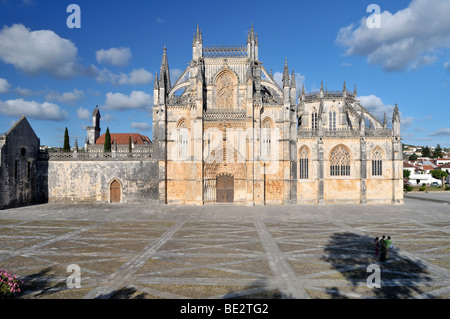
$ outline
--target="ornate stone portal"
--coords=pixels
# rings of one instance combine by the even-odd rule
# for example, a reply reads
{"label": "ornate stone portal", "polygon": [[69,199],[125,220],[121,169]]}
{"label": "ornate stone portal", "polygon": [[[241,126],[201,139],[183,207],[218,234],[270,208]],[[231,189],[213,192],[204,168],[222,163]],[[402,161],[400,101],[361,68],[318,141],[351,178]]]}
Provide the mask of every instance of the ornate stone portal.
{"label": "ornate stone portal", "polygon": [[286,59],[282,82],[278,84],[258,59],[258,38],[252,27],[248,34],[246,46],[203,46],[203,36],[198,26],[193,41],[191,62],[173,86],[170,81],[167,53],[164,49],[160,72],[156,77],[154,87],[153,128],[153,154],[158,163],[159,200],[165,203],[198,204],[229,202],[249,205],[303,203],[373,203],[398,204],[403,202],[402,181],[402,167],[399,112],[396,106],[392,119],[392,125],[389,129],[385,119],[382,123],[365,109],[358,101],[356,92],[347,91],[345,84],[342,91],[328,91],[321,88],[319,92],[305,93],[304,86],[297,95],[295,72],[290,75]]}

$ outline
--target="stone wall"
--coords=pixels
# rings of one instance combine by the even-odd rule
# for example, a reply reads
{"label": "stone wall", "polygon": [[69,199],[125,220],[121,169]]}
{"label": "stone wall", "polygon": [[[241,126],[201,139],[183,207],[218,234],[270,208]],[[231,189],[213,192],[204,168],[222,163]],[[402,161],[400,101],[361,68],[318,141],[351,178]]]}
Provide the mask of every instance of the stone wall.
{"label": "stone wall", "polygon": [[145,203],[154,202],[158,199],[157,164],[154,160],[132,160],[134,159],[122,160],[112,159],[86,160],[66,159],[62,160],[54,159],[47,160],[39,161],[38,166],[38,170],[41,177],[38,187],[41,197],[46,199],[50,202],[110,202],[110,186],[113,180],[117,180],[121,187],[121,203]]}

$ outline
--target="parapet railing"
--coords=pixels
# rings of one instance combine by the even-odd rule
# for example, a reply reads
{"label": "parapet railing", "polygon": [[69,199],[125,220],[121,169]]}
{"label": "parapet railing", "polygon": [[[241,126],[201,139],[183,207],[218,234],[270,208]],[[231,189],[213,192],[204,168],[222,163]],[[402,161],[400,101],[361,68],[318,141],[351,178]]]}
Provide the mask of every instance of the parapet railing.
{"label": "parapet railing", "polygon": [[140,153],[126,152],[128,153],[122,152],[54,152],[40,151],[39,156],[39,160],[121,160],[119,161],[128,160],[134,160],[138,159],[143,160],[152,160],[152,153],[146,152],[148,153],[138,152]]}
{"label": "parapet railing", "polygon": [[244,110],[234,110],[214,109],[210,109],[205,111],[204,115],[204,119],[207,120],[214,120],[233,119],[245,119],[246,117],[246,111]]}
{"label": "parapet railing", "polygon": [[203,56],[208,58],[221,57],[247,57],[248,53],[247,52],[247,48],[245,45],[231,46],[227,46],[219,45],[217,46],[204,46],[203,49]]}
{"label": "parapet railing", "polygon": [[[321,136],[328,137],[353,137],[360,136],[361,133],[358,128],[354,130],[346,128],[338,128],[334,130],[327,129],[323,129]],[[383,137],[387,137],[392,136],[392,131],[388,129],[382,128],[378,128],[374,129],[368,129],[364,131],[364,136]],[[319,130],[315,130],[310,128],[298,128],[298,137],[319,136]]]}

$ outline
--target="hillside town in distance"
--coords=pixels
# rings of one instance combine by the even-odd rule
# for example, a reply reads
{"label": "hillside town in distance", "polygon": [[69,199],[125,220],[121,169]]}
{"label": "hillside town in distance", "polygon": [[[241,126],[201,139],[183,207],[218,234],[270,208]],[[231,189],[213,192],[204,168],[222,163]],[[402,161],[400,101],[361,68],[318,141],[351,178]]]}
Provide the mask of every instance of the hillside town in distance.
{"label": "hillside town in distance", "polygon": [[405,191],[434,191],[445,190],[450,191],[450,149],[446,148],[442,148],[439,144],[435,147],[431,146],[418,146],[403,144],[403,155],[404,159],[403,163],[404,185]]}

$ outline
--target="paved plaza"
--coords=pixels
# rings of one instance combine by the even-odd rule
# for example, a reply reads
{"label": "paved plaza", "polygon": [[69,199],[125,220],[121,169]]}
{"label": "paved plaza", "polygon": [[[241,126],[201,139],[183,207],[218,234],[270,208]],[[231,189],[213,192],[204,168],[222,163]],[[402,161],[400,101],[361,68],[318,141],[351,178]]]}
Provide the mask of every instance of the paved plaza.
{"label": "paved plaza", "polygon": [[[450,192],[405,197],[405,204],[397,206],[381,205],[319,205],[264,206],[208,205],[199,207],[167,205],[93,204],[64,205],[60,204],[45,204],[0,211],[0,267],[17,275],[24,281],[23,292],[18,298],[88,299],[99,298],[162,298],[166,299],[189,298],[199,299],[210,298],[450,298]],[[373,239],[382,235],[391,235],[395,245],[387,261],[381,262],[374,259]],[[366,280],[372,274],[366,270],[372,263],[380,266],[381,288],[369,288]],[[79,266],[81,287],[70,289],[66,280],[74,273],[67,268],[71,265]]]}

